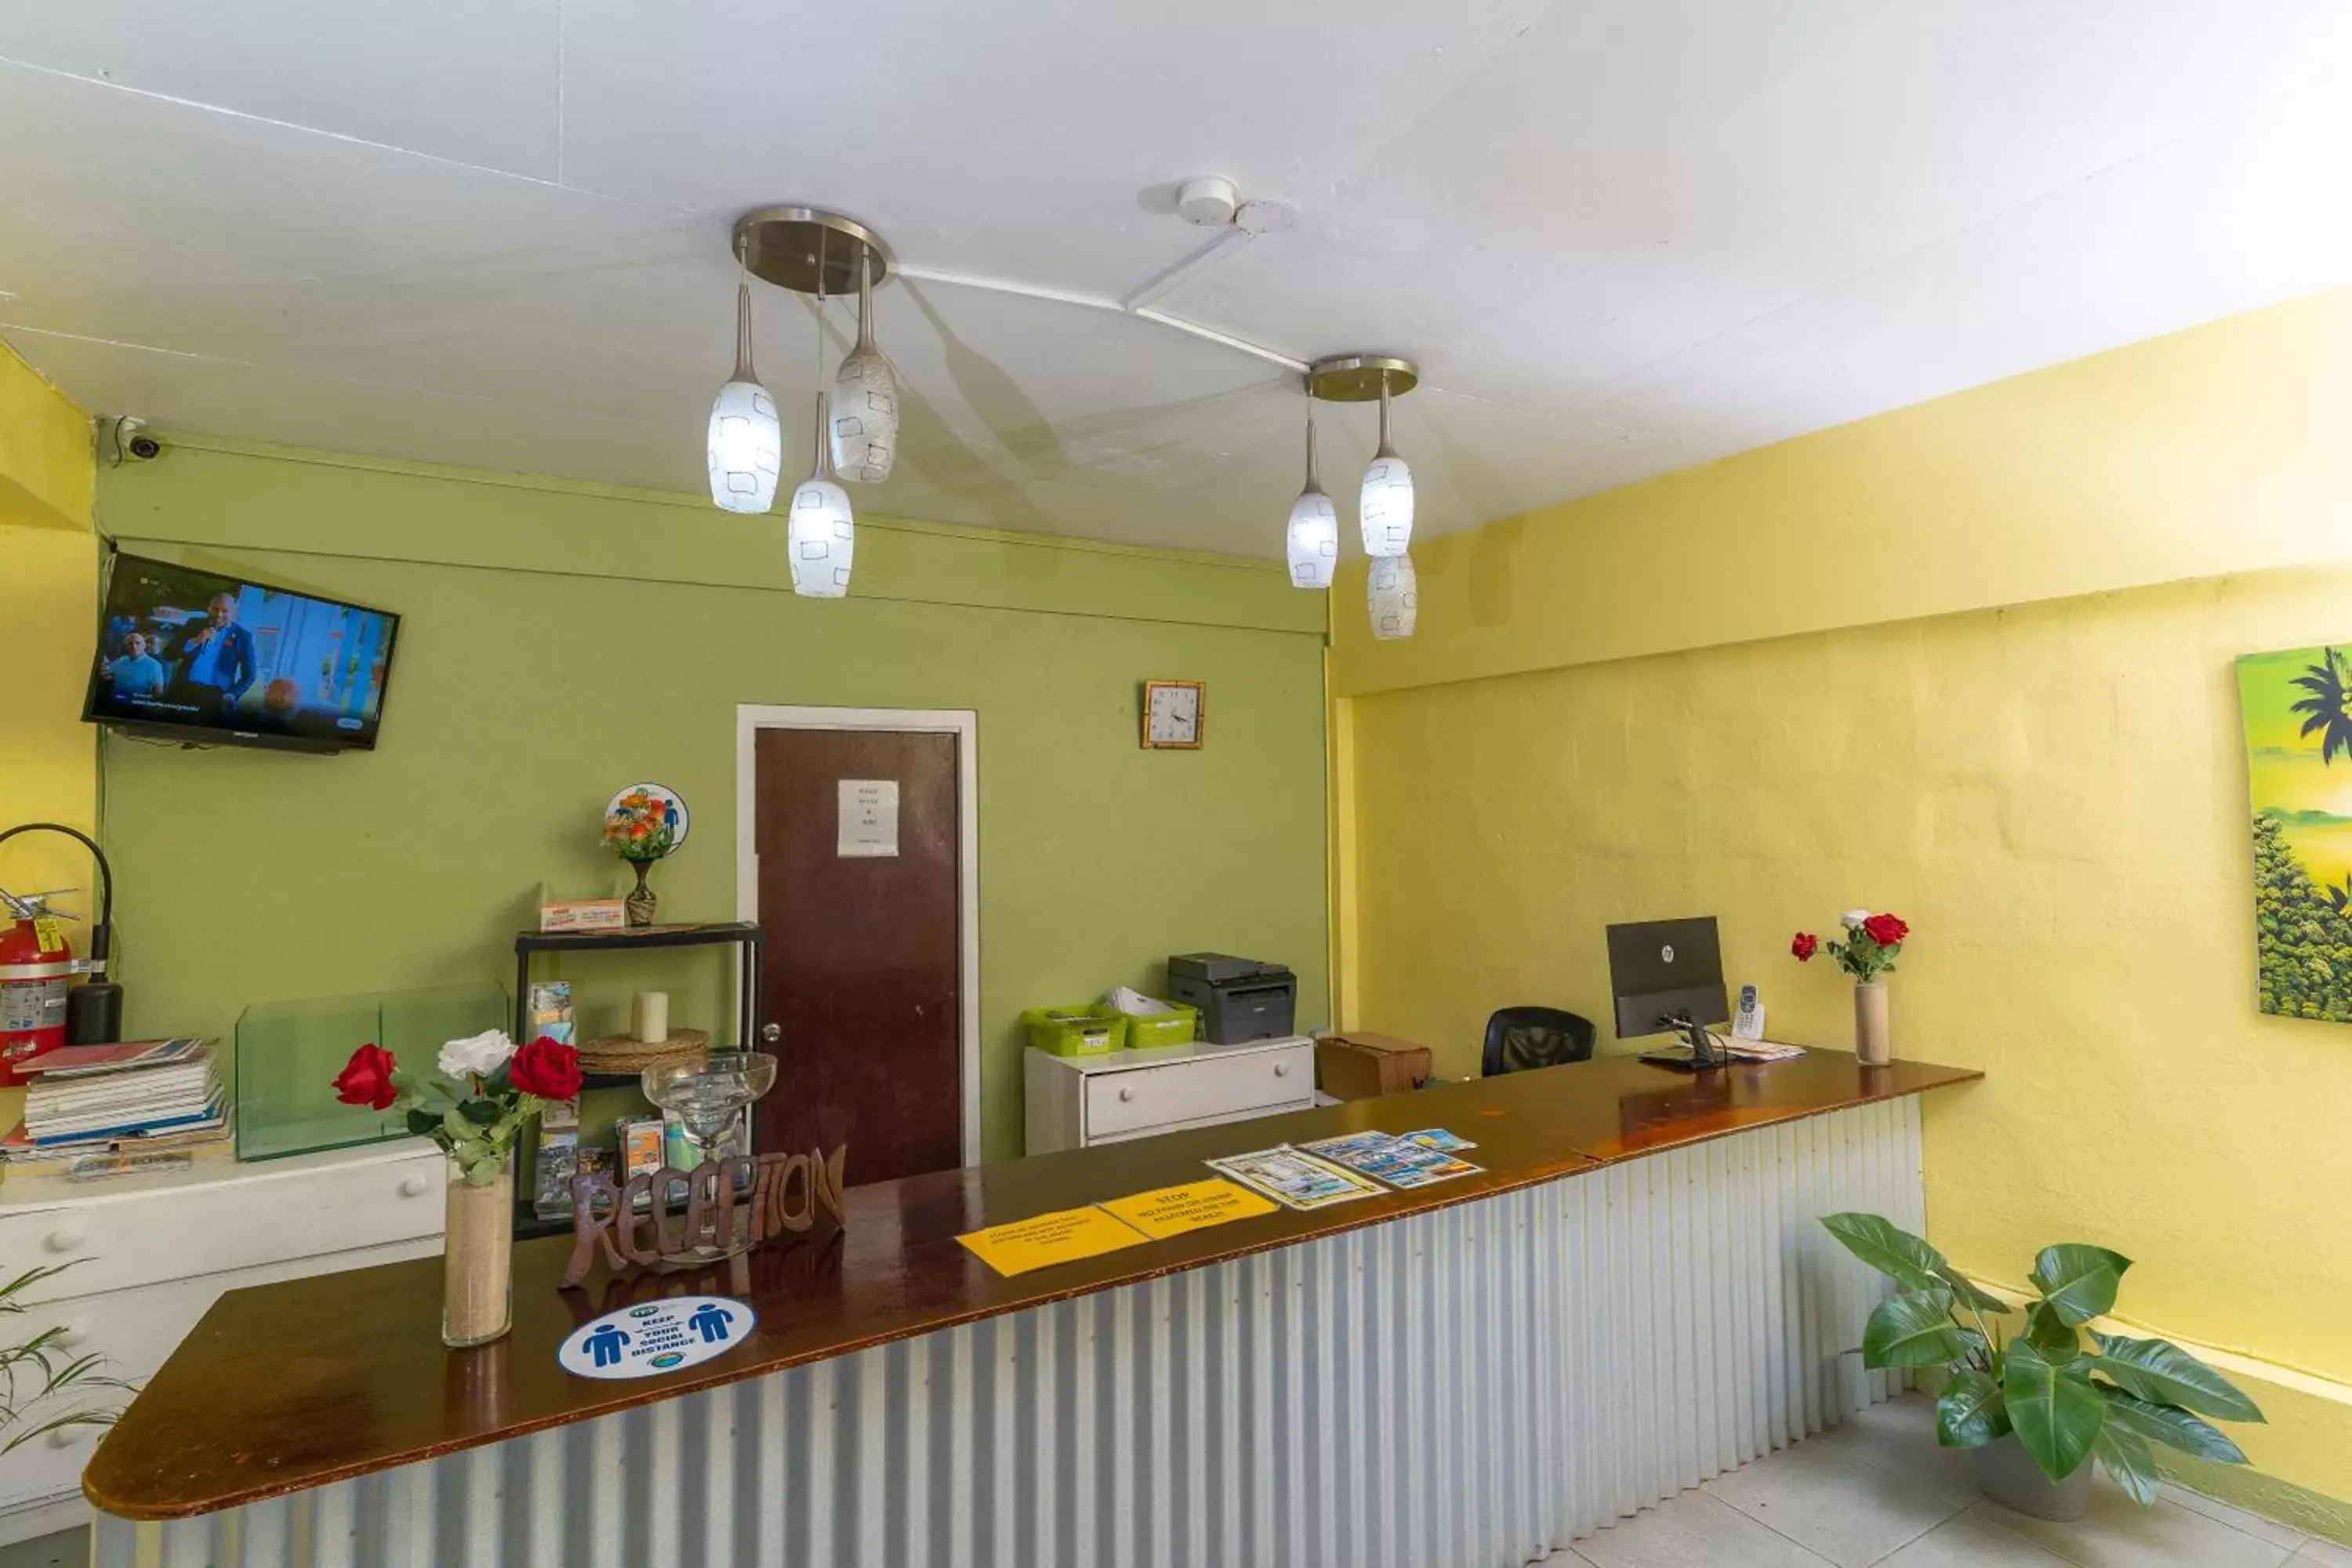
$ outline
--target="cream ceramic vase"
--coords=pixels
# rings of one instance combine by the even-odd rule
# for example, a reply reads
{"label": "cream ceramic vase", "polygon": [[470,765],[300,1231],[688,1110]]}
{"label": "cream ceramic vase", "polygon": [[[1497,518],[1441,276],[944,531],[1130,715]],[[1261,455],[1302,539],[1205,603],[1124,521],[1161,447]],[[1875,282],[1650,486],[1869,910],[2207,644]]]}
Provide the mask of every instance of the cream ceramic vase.
{"label": "cream ceramic vase", "polygon": [[513,1245],[513,1160],[510,1154],[497,1178],[486,1184],[468,1184],[455,1157],[446,1160],[445,1290],[443,1340],[447,1346],[461,1348],[488,1343],[508,1333],[511,1325],[511,1267]]}
{"label": "cream ceramic vase", "polygon": [[1884,981],[1857,983],[1854,994],[1855,1049],[1859,1061],[1865,1066],[1885,1066],[1891,1059],[1891,1039],[1889,1031],[1887,990]]}

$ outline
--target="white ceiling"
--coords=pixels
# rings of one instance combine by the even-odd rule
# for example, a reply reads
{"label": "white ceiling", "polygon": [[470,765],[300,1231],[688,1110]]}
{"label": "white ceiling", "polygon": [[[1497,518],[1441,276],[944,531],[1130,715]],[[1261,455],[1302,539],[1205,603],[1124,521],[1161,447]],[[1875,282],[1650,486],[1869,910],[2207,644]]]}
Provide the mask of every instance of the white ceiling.
{"label": "white ceiling", "polygon": [[[703,421],[731,356],[730,222],[744,207],[793,200],[837,207],[879,228],[910,268],[1104,300],[1123,297],[1200,245],[1204,232],[1148,209],[1170,180],[1212,172],[1298,209],[1291,230],[1230,247],[1156,308],[1299,359],[1362,348],[1417,356],[1428,379],[1398,410],[1398,442],[1420,479],[1422,528],[1442,532],[2352,279],[2352,6],[2342,0],[1016,0],[783,6],[765,0],[0,0],[0,334],[85,406],[194,432],[683,490],[701,489]],[[858,504],[891,514],[1259,555],[1276,554],[1297,476],[1300,395],[1275,364],[1117,312],[937,280],[891,284],[877,307],[909,406],[898,475]],[[760,287],[760,363],[804,454],[814,336],[800,300]],[[1372,443],[1367,410],[1326,415],[1326,482],[1343,495]]]}

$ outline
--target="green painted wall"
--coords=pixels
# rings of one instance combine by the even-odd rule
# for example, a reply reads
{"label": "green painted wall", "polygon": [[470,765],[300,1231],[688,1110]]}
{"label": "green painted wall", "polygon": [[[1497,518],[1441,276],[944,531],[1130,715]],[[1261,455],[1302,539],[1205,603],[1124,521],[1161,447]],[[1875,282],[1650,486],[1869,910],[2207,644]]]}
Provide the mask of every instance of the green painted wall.
{"label": "green painted wall", "polygon": [[[625,878],[594,840],[601,805],[620,784],[652,777],[679,789],[696,814],[692,842],[654,874],[667,919],[727,919],[735,912],[735,707],[740,703],[974,709],[979,715],[982,1121],[988,1159],[1020,1151],[1019,1009],[1090,997],[1116,983],[1156,987],[1166,953],[1211,947],[1287,961],[1301,975],[1302,1026],[1327,1019],[1322,598],[1290,591],[1278,565],[879,521],[860,526],[857,590],[842,603],[799,601],[786,586],[779,518],[735,519],[687,500],[360,460],[181,443],[163,460],[103,476],[98,520],[127,550],[219,565],[399,611],[404,617],[379,751],[333,757],[167,749],[110,735],[103,746],[104,819],[121,886],[117,904],[132,1030],[227,1034],[250,1002],[480,979],[511,982],[511,933],[528,921],[541,884],[574,896],[620,891]],[[635,984],[666,984],[682,1023],[715,1022],[720,967],[653,968],[648,956],[572,966],[589,1030],[615,1026]],[[1143,752],[1136,742],[1137,686],[1151,676],[1208,681],[1208,746],[1197,753]]]}

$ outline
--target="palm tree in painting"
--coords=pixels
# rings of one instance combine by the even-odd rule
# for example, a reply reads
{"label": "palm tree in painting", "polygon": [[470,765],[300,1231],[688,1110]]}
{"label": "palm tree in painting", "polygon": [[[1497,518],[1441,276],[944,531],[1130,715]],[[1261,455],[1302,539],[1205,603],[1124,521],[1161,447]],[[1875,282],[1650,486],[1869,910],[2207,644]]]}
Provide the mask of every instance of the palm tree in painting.
{"label": "palm tree in painting", "polygon": [[2307,714],[2301,730],[2302,736],[2321,732],[2323,764],[2332,762],[2333,753],[2340,749],[2352,760],[2352,664],[2343,653],[2332,648],[2324,649],[2324,662],[2306,667],[2306,673],[2292,682],[2313,695],[2291,704],[2291,711]]}

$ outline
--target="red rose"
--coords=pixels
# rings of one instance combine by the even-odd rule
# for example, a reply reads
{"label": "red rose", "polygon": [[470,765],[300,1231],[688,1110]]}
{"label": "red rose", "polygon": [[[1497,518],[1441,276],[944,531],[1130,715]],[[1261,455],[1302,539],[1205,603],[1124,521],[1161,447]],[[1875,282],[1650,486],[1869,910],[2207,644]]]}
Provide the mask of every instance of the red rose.
{"label": "red rose", "polygon": [[1896,946],[1907,937],[1909,928],[1904,921],[1889,913],[1871,915],[1863,923],[1862,931],[1874,943],[1883,948]]}
{"label": "red rose", "polygon": [[371,1042],[357,1048],[343,1069],[333,1081],[339,1101],[352,1105],[365,1105],[380,1112],[393,1106],[400,1092],[392,1080],[397,1064],[394,1054]]}
{"label": "red rose", "polygon": [[1790,945],[1791,953],[1800,962],[1809,961],[1818,951],[1819,944],[1817,935],[1801,931],[1794,936]]}
{"label": "red rose", "polygon": [[520,1049],[509,1062],[509,1079],[516,1089],[550,1100],[570,1100],[581,1091],[583,1079],[576,1049],[544,1034]]}

